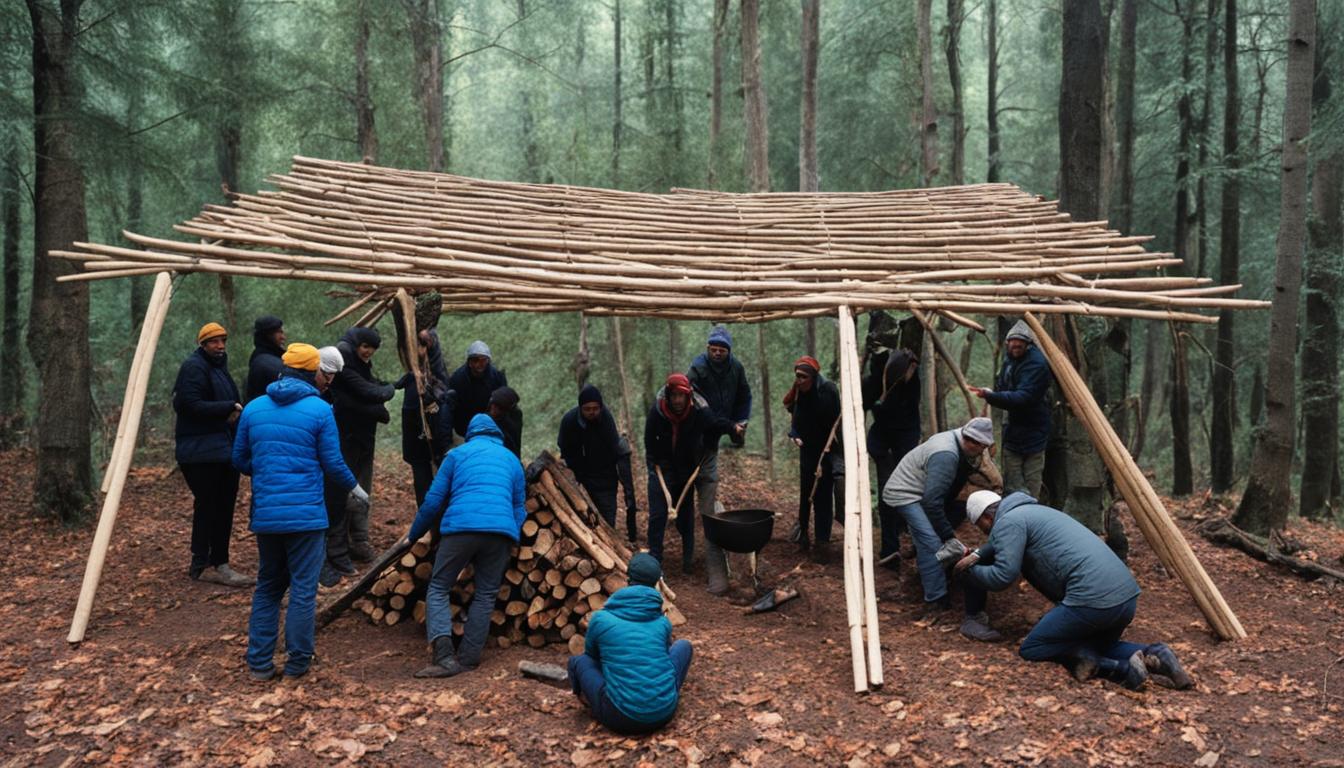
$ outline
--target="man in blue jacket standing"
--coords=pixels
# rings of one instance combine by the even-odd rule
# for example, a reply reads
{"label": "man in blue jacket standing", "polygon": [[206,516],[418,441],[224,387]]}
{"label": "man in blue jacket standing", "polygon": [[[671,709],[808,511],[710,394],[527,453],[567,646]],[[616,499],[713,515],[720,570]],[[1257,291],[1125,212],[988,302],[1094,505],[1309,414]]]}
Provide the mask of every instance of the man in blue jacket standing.
{"label": "man in blue jacket standing", "polygon": [[[706,433],[699,474],[695,482],[696,511],[701,514],[714,514],[718,483],[718,455],[721,435],[726,433],[735,446],[743,446],[752,404],[752,393],[743,365],[732,353],[732,336],[726,327],[719,325],[713,327],[707,339],[706,351],[695,358],[686,374],[693,389],[705,400],[709,413],[717,419],[729,421],[732,425],[721,433]],[[705,540],[705,566],[710,585],[727,585],[727,563],[724,551],[711,541]],[[695,529],[691,527],[691,539],[693,543]]]}
{"label": "man in blue jacket standing", "polygon": [[1049,393],[1052,377],[1046,360],[1036,345],[1033,333],[1024,321],[1019,320],[1010,330],[1005,339],[1006,356],[993,390],[979,387],[970,387],[971,391],[994,407],[1008,411],[1003,431],[1002,472],[1005,492],[1022,491],[1033,497],[1039,496],[1044,466],[1045,449],[1050,433],[1051,411]]}
{"label": "man in blue jacket standing", "polygon": [[[473,416],[466,432],[467,443],[446,455],[402,545],[416,541],[436,524],[442,535],[426,596],[426,623],[428,639],[432,647],[431,664],[415,673],[415,677],[449,677],[478,667],[500,583],[525,518],[525,481],[521,463],[504,445],[502,432],[490,416],[483,413]],[[466,616],[463,637],[455,652],[453,645],[450,592],[465,565],[473,565],[475,590]]]}
{"label": "man in blue jacket standing", "polygon": [[659,730],[673,718],[679,702],[679,691],[686,678],[693,654],[689,640],[672,641],[672,625],[662,612],[662,596],[655,587],[662,574],[658,561],[647,553],[638,553],[631,558],[627,568],[628,586],[617,591],[590,619],[585,641],[585,653],[569,658],[568,673],[574,693],[589,707],[594,719],[611,730],[624,734],[643,734]]}
{"label": "man in blue jacket standing", "polygon": [[1140,688],[1152,673],[1154,681],[1172,688],[1187,689],[1193,684],[1172,650],[1163,643],[1142,645],[1119,639],[1135,615],[1140,588],[1123,562],[1093,533],[1072,518],[1020,492],[1001,497],[991,490],[973,492],[967,501],[967,518],[989,537],[985,544],[962,558],[955,567],[986,590],[999,591],[1009,587],[1021,576],[1055,604],[1024,639],[1018,653],[1028,661],[1056,661],[1071,670],[1079,682],[1098,675],[1132,690]]}
{"label": "man in blue jacket standing", "polygon": [[325,532],[329,524],[323,494],[324,476],[351,495],[358,505],[367,505],[368,497],[342,459],[337,426],[330,406],[319,397],[319,389],[327,386],[334,375],[320,369],[320,352],[309,344],[294,343],[284,352],[281,378],[267,387],[266,395],[251,401],[242,413],[231,459],[237,470],[252,477],[254,509],[250,528],[256,535],[260,568],[251,611],[246,662],[253,677],[264,682],[276,676],[273,658],[278,632],[279,606],[287,590],[290,596],[285,622],[286,676],[297,677],[308,672],[314,653],[314,616],[319,573],[325,557]]}

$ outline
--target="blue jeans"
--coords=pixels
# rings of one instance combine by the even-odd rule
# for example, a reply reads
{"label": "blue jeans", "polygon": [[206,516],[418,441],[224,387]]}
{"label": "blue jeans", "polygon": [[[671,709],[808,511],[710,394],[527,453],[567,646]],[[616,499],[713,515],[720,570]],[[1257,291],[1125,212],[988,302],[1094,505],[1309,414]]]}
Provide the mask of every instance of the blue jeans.
{"label": "blue jeans", "polygon": [[478,666],[488,633],[490,616],[503,575],[509,563],[513,540],[501,534],[483,533],[446,534],[440,539],[434,567],[426,594],[426,622],[428,639],[431,644],[438,637],[451,636],[453,622],[450,603],[450,592],[464,567],[469,563],[474,567],[474,593],[466,614],[463,636],[457,646],[457,659],[464,667]]}
{"label": "blue jeans", "polygon": [[1055,661],[1067,666],[1078,657],[1094,654],[1119,661],[1126,661],[1137,651],[1144,650],[1146,646],[1120,640],[1121,635],[1133,619],[1137,605],[1137,596],[1119,605],[1104,609],[1058,605],[1047,612],[1024,639],[1018,654],[1027,661]]}
{"label": "blue jeans", "polygon": [[[943,542],[935,531],[919,502],[895,508],[897,515],[905,522],[916,551],[916,562],[924,592],[924,599],[928,604],[947,598],[949,591],[947,572],[942,564],[938,562],[935,555]],[[964,611],[966,615],[973,615],[985,609],[987,598],[984,590],[968,582],[963,582],[965,597]]]}
{"label": "blue jeans", "polygon": [[[567,667],[573,692],[581,697],[589,707],[595,720],[611,730],[623,734],[643,734],[658,730],[671,720],[675,713],[660,721],[649,723],[642,723],[630,718],[619,710],[606,695],[605,682],[601,670],[600,662],[585,653],[570,657]],[[675,641],[667,650],[676,671],[676,684],[679,692],[684,683],[693,655],[692,645],[688,640],[683,639]]]}
{"label": "blue jeans", "polygon": [[249,640],[246,661],[250,668],[261,673],[274,669],[273,657],[277,640],[280,604],[287,590],[290,596],[285,621],[285,644],[287,656],[284,671],[286,675],[299,676],[307,671],[314,653],[315,609],[319,573],[325,558],[325,530],[304,532],[256,535],[259,564],[249,623]]}

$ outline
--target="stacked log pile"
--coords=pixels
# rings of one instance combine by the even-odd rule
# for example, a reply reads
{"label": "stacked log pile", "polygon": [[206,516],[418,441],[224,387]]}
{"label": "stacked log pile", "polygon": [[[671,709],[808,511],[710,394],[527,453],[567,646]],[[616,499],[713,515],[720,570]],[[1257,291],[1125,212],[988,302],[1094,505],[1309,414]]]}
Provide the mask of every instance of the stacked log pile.
{"label": "stacked log pile", "polygon": [[[560,461],[546,451],[528,468],[527,517],[498,592],[491,616],[491,633],[500,648],[523,643],[536,647],[559,642],[567,643],[571,653],[581,653],[589,616],[604,605],[610,595],[627,585],[626,565],[633,551],[599,515],[591,499]],[[425,622],[425,595],[437,549],[428,534],[382,573],[366,595],[353,604],[375,623],[393,625],[409,619]],[[450,594],[455,636],[462,635],[465,610],[473,598],[475,586],[469,565]],[[685,619],[665,595],[664,612],[674,624],[684,623]]]}

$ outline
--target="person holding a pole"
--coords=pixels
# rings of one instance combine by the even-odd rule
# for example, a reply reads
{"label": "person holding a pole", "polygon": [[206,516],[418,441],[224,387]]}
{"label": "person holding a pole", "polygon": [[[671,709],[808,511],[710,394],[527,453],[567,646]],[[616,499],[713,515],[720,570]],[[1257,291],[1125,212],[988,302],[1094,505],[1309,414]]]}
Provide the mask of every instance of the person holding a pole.
{"label": "person holding a pole", "polygon": [[[796,360],[794,366],[795,382],[783,400],[792,416],[789,438],[799,449],[799,551],[805,553],[810,551],[813,561],[822,564],[829,562],[831,529],[834,514],[843,514],[843,487],[845,470],[842,436],[839,428],[841,397],[836,385],[822,376],[817,359],[806,355]],[[815,541],[809,536],[808,522],[815,510]]]}

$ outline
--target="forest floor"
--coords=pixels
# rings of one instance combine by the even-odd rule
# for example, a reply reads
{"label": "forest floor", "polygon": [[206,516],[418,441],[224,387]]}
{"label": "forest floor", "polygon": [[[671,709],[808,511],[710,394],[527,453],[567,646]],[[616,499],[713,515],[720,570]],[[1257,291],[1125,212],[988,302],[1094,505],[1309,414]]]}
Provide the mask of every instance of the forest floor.
{"label": "forest floor", "polygon": [[[1300,579],[1189,534],[1195,518],[1220,512],[1216,502],[1200,497],[1172,506],[1196,551],[1251,635],[1239,643],[1216,642],[1178,580],[1165,574],[1129,519],[1133,568],[1144,591],[1130,639],[1164,640],[1178,651],[1198,685],[1184,693],[1151,686],[1136,694],[1099,681],[1077,684],[1059,666],[1021,662],[1015,648],[1047,604],[1023,584],[991,598],[990,612],[1005,640],[981,645],[960,637],[955,620],[922,621],[918,581],[911,567],[878,573],[886,687],[868,695],[853,694],[840,557],[825,567],[808,562],[789,577],[803,595],[772,613],[750,616],[701,589],[702,578],[668,574],[688,623],[676,630],[695,644],[695,657],[677,717],[663,732],[641,739],[620,738],[595,726],[569,692],[524,679],[515,672],[520,659],[564,662],[563,648],[488,648],[480,670],[444,682],[411,678],[428,657],[420,625],[372,626],[363,615],[348,614],[317,634],[319,664],[299,682],[254,683],[242,664],[251,592],[191,582],[186,575],[191,496],[173,467],[144,467],[131,474],[86,641],[73,648],[65,640],[93,530],[35,521],[25,503],[0,506],[0,572],[12,596],[0,609],[0,764],[311,765],[356,762],[367,765],[1027,765],[1344,765],[1341,713],[1344,692],[1344,588]],[[793,483],[769,483],[762,463],[731,458],[723,470],[722,495],[729,506],[769,506],[793,514]],[[375,545],[387,545],[403,532],[413,511],[407,471],[394,457],[382,457],[376,482]],[[29,499],[34,457],[19,452],[0,455],[0,498]],[[1297,523],[1291,532],[1324,561],[1344,554],[1344,531]],[[781,524],[764,554],[764,580],[771,583],[801,563]],[[232,560],[254,573],[256,554],[240,498]],[[669,562],[679,562],[677,538],[670,534]]]}

